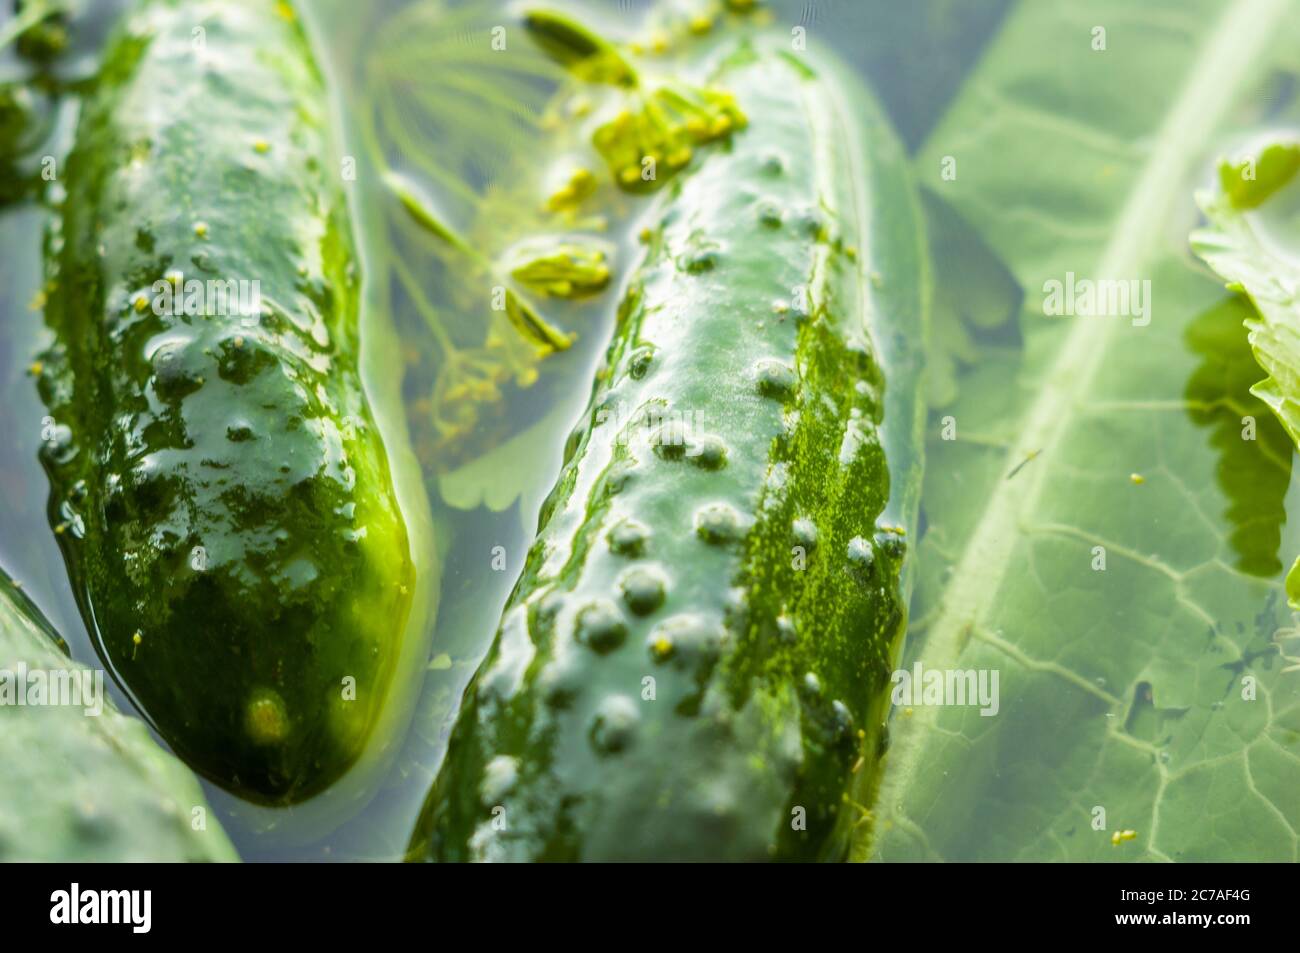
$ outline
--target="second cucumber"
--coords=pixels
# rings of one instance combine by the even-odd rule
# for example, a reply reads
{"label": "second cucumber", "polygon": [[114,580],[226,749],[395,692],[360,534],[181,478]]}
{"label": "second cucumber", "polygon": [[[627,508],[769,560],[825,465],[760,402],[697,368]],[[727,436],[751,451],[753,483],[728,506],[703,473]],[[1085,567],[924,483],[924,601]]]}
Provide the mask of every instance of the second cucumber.
{"label": "second cucumber", "polygon": [[470,689],[411,847],[411,857],[437,860],[830,859],[844,857],[854,825],[865,822],[882,745],[890,676],[905,618],[908,532],[915,519],[921,451],[920,363],[928,305],[928,270],[921,218],[904,153],[876,104],[823,53],[798,55],[750,41],[725,54],[711,78],[714,86],[734,95],[748,125],[665,188],[648,216],[645,259],[633,278],[587,414],[570,439],[559,483],[542,509],[541,528],[490,652]]}

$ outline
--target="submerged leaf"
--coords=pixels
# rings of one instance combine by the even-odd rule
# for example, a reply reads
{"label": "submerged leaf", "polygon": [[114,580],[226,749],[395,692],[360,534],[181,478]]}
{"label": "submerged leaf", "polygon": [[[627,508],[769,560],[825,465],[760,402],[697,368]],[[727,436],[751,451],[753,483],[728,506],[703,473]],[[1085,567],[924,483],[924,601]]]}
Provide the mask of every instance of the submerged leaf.
{"label": "submerged leaf", "polygon": [[465,250],[464,244],[454,231],[433,210],[428,200],[417,194],[417,187],[404,176],[390,169],[385,171],[383,175],[384,184],[397,199],[413,220],[432,235],[450,246],[459,250]]}
{"label": "submerged leaf", "polygon": [[[1222,291],[1191,268],[1171,220],[1192,214],[1189,199],[1199,160],[1237,115],[1250,111],[1258,80],[1295,51],[1295,20],[1286,0],[1190,0],[1157,20],[1122,0],[1091,3],[1085,17],[1071,5],[1021,0],[917,158],[920,176],[980,232],[1026,290],[1022,353],[989,342],[931,428],[910,657],[944,681],[969,671],[996,689],[986,705],[914,697],[891,721],[891,743],[868,853],[880,859],[1105,860],[1296,859],[1300,812],[1300,694],[1294,674],[1282,674],[1273,636],[1286,617],[1279,581],[1257,579],[1236,568],[1229,531],[1219,516],[1232,502],[1211,480],[1219,457],[1184,395],[1201,359],[1184,341],[1188,323],[1222,298]],[[1075,279],[1126,293],[1125,308],[1073,307]],[[1051,292],[1069,284],[1069,308],[1059,314]],[[1097,41],[1094,24],[1107,24],[1110,43]],[[941,177],[946,158],[955,160],[955,176]]]}
{"label": "submerged leaf", "polygon": [[[417,188],[403,176],[388,169],[383,176],[384,184],[397,198],[414,222],[483,275],[493,277],[497,270],[486,257],[475,249],[433,211],[429,202],[418,194]],[[564,350],[571,346],[573,338],[547,321],[536,308],[514,289],[505,285],[499,285],[494,288],[494,308],[505,313],[516,328],[549,351]]]}
{"label": "submerged leaf", "polygon": [[624,110],[597,129],[593,136],[593,144],[605,161],[619,186],[627,191],[642,192],[657,189],[691,161],[694,147],[723,139],[746,126],[747,119],[729,94],[715,89],[674,88],[665,86],[644,97],[639,106]]}
{"label": "submerged leaf", "polygon": [[546,237],[529,243],[527,247],[516,250],[514,259],[517,263],[510,266],[510,276],[535,292],[553,297],[573,299],[587,297],[601,292],[609,285],[611,275],[605,250],[588,243]]}
{"label": "submerged leaf", "polygon": [[631,87],[638,81],[636,72],[611,43],[564,14],[546,10],[533,10],[524,14],[523,21],[526,29],[538,45],[556,62],[567,69],[577,78],[585,82],[602,83]]}

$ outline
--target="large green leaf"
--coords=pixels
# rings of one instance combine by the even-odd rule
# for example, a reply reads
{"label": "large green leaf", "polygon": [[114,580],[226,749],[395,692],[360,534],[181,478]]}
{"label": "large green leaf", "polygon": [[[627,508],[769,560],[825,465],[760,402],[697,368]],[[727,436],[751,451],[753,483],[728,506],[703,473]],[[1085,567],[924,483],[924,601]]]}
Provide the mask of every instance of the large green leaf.
{"label": "large green leaf", "polygon": [[[1266,439],[1245,450],[1250,487],[1223,480],[1227,428],[1253,409],[1232,352],[1206,347],[1223,328],[1224,290],[1194,268],[1185,246],[1195,185],[1222,144],[1261,120],[1270,76],[1296,49],[1296,7],[1287,0],[1195,0],[1162,6],[1107,0],[1087,4],[1022,0],[917,158],[921,178],[980,232],[1025,289],[1021,339],[989,340],[933,422],[910,656],[929,670],[985,669],[999,672],[999,712],[986,718],[977,707],[918,705],[894,712],[886,777],[873,815],[876,858],[973,860],[1296,859],[1300,822],[1300,675],[1284,672],[1275,637],[1287,620],[1278,578],[1253,574],[1277,561],[1241,552],[1242,525],[1276,540],[1291,458]],[[1078,278],[1150,281],[1149,291],[1128,317],[1046,315],[1048,281],[1066,282]]]}

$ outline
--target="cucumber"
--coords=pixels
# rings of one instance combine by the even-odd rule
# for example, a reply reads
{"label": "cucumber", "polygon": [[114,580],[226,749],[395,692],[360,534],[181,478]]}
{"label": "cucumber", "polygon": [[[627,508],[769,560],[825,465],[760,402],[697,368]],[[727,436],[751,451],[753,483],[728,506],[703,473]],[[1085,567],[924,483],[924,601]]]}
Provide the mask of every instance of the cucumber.
{"label": "cucumber", "polygon": [[466,694],[448,751],[413,835],[408,857],[433,860],[840,859],[875,785],[893,664],[906,615],[906,529],[915,522],[922,444],[921,358],[928,307],[928,267],[919,208],[902,149],[876,104],[823,51],[805,59],[750,41],[725,53],[712,82],[734,94],[750,125],[665,188],[647,216],[645,256],[631,280],[589,408],[569,440],[559,482],[541,510],[540,529],[492,647]]}
{"label": "cucumber", "polygon": [[422,669],[433,599],[427,506],[402,434],[391,362],[379,387],[367,389],[361,356],[360,276],[326,94],[303,28],[289,4],[252,0],[148,0],[136,7],[109,48],[98,84],[84,107],[68,169],[61,232],[51,243],[52,288],[46,315],[56,337],[39,380],[51,417],[43,458],[52,483],[50,510],[85,618],[103,658],[141,711],[188,764],[249,801],[274,805],[302,802],[333,784],[365,754],[392,753]]}
{"label": "cucumber", "polygon": [[[0,570],[0,764],[0,862],[21,861],[234,861],[239,859],[206,802],[193,773],[153,741],[144,723],[119,712],[96,687],[92,671],[68,659],[66,647],[45,619],[4,572]],[[76,683],[89,690],[78,696],[53,695],[53,686]]]}

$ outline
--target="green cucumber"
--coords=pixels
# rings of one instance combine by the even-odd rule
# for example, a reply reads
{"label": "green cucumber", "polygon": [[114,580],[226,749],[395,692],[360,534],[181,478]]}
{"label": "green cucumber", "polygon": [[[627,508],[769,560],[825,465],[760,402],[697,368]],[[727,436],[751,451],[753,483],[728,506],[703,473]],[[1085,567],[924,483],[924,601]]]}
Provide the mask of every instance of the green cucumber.
{"label": "green cucumber", "polygon": [[491,650],[467,692],[446,757],[414,833],[408,857],[438,860],[842,859],[853,825],[866,822],[884,737],[888,689],[906,613],[906,533],[916,514],[923,424],[919,374],[928,308],[928,267],[919,207],[902,149],[874,101],[820,50],[814,59],[747,42],[725,56],[712,82],[735,96],[749,126],[666,187],[649,213],[644,260],[633,277],[587,413],[569,440],[560,480],[541,511],[540,530]]}
{"label": "green cucumber", "polygon": [[[360,275],[326,93],[305,33],[289,4],[257,0],[149,0],[136,6],[107,52],[99,82],[84,107],[67,173],[61,232],[51,243],[51,293],[46,317],[57,335],[39,382],[52,418],[43,458],[52,481],[51,513],[86,621],[115,676],[156,729],[192,767],[243,798],[274,805],[302,802],[394,748],[423,666],[433,599],[427,506],[404,435],[391,362],[376,388],[372,358],[362,358]],[[366,346],[386,346],[367,326]]]}
{"label": "green cucumber", "polygon": [[0,861],[233,861],[239,858],[210,809],[192,772],[155,743],[143,722],[118,712],[103,690],[103,675],[69,660],[64,644],[45,619],[4,572],[0,570],[0,764]]}

